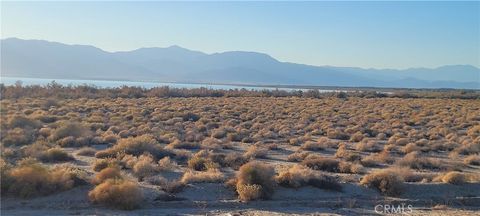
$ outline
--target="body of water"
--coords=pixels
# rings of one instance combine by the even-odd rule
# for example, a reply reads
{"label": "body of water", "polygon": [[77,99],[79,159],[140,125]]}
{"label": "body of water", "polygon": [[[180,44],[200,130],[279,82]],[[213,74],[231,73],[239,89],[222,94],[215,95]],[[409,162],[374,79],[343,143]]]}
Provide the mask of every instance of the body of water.
{"label": "body of water", "polygon": [[[299,90],[306,91],[309,89],[303,88],[272,87],[260,86],[249,86],[237,85],[215,84],[176,83],[160,82],[151,82],[129,81],[98,80],[82,80],[60,79],[31,78],[14,77],[0,77],[0,83],[3,83],[5,85],[14,85],[17,81],[21,81],[23,86],[30,85],[46,85],[54,81],[59,84],[64,85],[71,85],[75,86],[82,85],[89,85],[101,88],[112,88],[124,86],[131,86],[147,88],[166,86],[174,88],[186,88],[190,89],[195,88],[200,88],[202,87],[210,89],[226,90],[233,89],[241,89],[243,88],[249,90],[281,90],[290,91]],[[319,90],[321,92],[333,92],[339,90]]]}

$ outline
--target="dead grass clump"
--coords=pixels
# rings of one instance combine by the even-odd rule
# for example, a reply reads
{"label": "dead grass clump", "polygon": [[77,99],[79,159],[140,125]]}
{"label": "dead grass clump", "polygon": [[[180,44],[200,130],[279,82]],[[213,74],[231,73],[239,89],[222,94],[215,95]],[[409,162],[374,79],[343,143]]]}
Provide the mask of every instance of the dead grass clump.
{"label": "dead grass clump", "polygon": [[279,185],[286,187],[290,187],[297,188],[309,185],[315,187],[323,189],[330,190],[340,191],[342,187],[335,178],[316,172],[304,166],[298,165],[294,165],[286,171],[280,173],[276,178]]}
{"label": "dead grass clump", "polygon": [[395,170],[391,169],[386,169],[382,170],[375,171],[363,177],[360,184],[365,186],[378,189],[382,193],[391,196],[396,196],[401,194],[403,190],[404,185],[404,181],[401,176]]}
{"label": "dead grass clump", "polygon": [[345,144],[340,144],[340,145],[336,152],[335,157],[338,158],[342,158],[346,160],[347,161],[353,162],[356,161],[360,161],[362,158],[360,154],[352,152],[347,150]]}
{"label": "dead grass clump", "polygon": [[88,193],[88,196],[91,202],[104,205],[115,208],[126,210],[131,210],[139,207],[143,200],[143,195],[142,191],[137,183],[120,179],[108,179],[108,180],[96,186],[93,190]]}
{"label": "dead grass clump", "polygon": [[109,179],[123,179],[123,177],[118,167],[108,167],[103,169],[99,172],[98,172],[92,180],[92,183],[95,184],[100,184],[104,182]]}
{"label": "dead grass clump", "polygon": [[276,184],[274,179],[275,175],[274,169],[269,165],[259,162],[253,161],[248,163],[241,166],[237,174],[236,181],[236,188],[239,195],[240,200],[244,201],[248,201],[258,199],[267,199],[271,197],[274,191],[274,188]]}

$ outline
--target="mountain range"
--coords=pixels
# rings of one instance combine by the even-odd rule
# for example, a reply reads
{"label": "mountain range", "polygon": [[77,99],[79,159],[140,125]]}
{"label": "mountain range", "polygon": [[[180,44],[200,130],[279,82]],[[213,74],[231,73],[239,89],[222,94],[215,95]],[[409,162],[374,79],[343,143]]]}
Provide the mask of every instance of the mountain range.
{"label": "mountain range", "polygon": [[248,84],[257,85],[298,85],[321,86],[366,87],[436,88],[480,89],[480,69],[470,65],[448,65],[436,68],[412,68],[403,70],[391,69],[368,69],[351,67],[317,66],[284,62],[279,61],[266,54],[254,52],[236,51],[208,54],[202,52],[189,50],[178,46],[172,46],[165,48],[142,48],[131,51],[113,52],[108,52],[90,45],[71,45],[41,40],[26,40],[15,38],[1,39],[1,76],[10,77],[20,77],[62,79],[87,79],[174,82],[199,83]]}

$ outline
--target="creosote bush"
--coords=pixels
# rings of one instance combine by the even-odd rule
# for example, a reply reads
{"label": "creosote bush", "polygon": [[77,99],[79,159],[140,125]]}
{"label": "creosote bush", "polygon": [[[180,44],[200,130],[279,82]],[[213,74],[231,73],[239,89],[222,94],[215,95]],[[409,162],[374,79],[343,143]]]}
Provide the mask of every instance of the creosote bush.
{"label": "creosote bush", "polygon": [[404,180],[401,175],[392,169],[381,170],[375,171],[363,177],[360,183],[365,186],[378,189],[382,193],[386,195],[393,196],[397,196],[401,194],[403,190],[404,186]]}
{"label": "creosote bush", "polygon": [[115,208],[126,210],[132,210],[136,208],[140,207],[143,200],[143,193],[138,184],[134,182],[121,179],[108,179],[95,187],[95,188],[87,194],[91,202],[104,205]]}
{"label": "creosote bush", "polygon": [[236,188],[239,195],[239,199],[243,201],[249,201],[259,199],[267,199],[271,197],[274,192],[274,188],[276,184],[274,177],[275,177],[275,172],[273,168],[269,165],[259,162],[253,161],[248,163],[241,166],[237,174],[236,181]]}
{"label": "creosote bush", "polygon": [[307,186],[307,185],[323,189],[330,190],[340,191],[342,187],[335,178],[326,175],[312,170],[304,166],[298,165],[294,165],[294,166],[285,171],[280,173],[276,178],[278,184],[285,187],[289,187],[298,188],[303,186]]}
{"label": "creosote bush", "polygon": [[28,198],[47,195],[67,190],[72,188],[84,182],[81,178],[85,177],[80,172],[65,166],[61,167],[48,168],[31,159],[27,159],[20,162],[20,164],[14,167],[2,165],[2,174],[1,178],[2,182],[2,194],[5,194],[23,198]]}

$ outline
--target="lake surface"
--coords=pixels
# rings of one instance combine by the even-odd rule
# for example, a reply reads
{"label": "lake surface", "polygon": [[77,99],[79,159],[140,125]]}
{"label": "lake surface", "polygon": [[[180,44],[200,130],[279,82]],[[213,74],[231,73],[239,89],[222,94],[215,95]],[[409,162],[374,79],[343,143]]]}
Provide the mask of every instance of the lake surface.
{"label": "lake surface", "polygon": [[[23,86],[30,85],[45,85],[50,83],[54,81],[59,84],[64,85],[71,85],[75,86],[82,85],[89,85],[101,88],[112,88],[124,86],[131,86],[147,88],[147,89],[155,87],[166,86],[176,88],[186,88],[188,89],[204,87],[205,88],[219,90],[239,89],[256,90],[276,90],[274,89],[289,91],[299,90],[306,91],[309,89],[303,88],[272,87],[258,86],[228,85],[222,84],[195,84],[179,83],[157,82],[124,81],[98,80],[81,80],[59,79],[30,78],[16,77],[0,77],[0,83],[7,85],[14,85],[17,81],[21,81]],[[334,92],[338,90],[331,90],[319,89],[320,92]]]}

